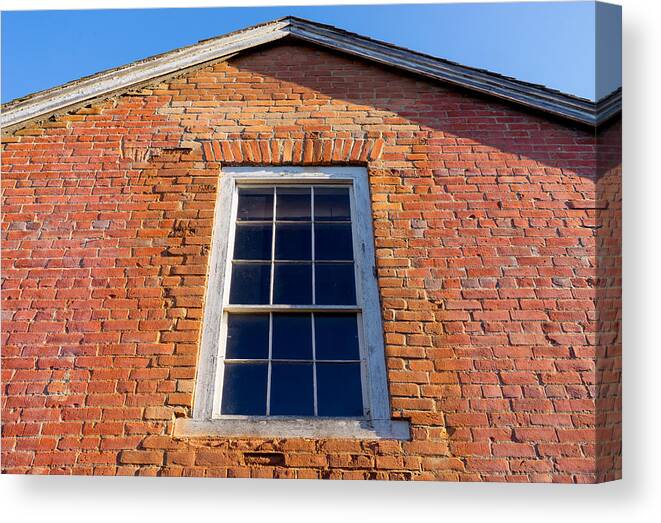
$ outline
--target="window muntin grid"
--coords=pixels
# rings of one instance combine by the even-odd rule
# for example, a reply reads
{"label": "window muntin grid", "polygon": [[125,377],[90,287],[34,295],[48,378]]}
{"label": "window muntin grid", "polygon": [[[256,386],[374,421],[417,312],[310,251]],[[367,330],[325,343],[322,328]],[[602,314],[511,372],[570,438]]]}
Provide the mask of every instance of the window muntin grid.
{"label": "window muntin grid", "polygon": [[[357,302],[354,251],[355,232],[351,218],[352,185],[277,185],[238,187],[231,251],[228,298],[224,314],[226,340],[220,413],[224,416],[317,416],[362,417],[367,411],[364,387],[365,362],[360,341],[362,314]],[[257,351],[253,345],[245,355],[233,345],[232,325],[239,318],[261,324],[261,346]],[[302,350],[290,347],[290,355],[279,354],[278,326],[285,319],[298,321],[298,327],[290,326],[289,332],[309,331],[309,345]],[[330,348],[328,341],[338,334],[345,337]],[[297,395],[285,385],[290,382],[298,385]],[[321,326],[339,321],[334,331]],[[315,333],[318,329],[326,333],[321,341]]]}

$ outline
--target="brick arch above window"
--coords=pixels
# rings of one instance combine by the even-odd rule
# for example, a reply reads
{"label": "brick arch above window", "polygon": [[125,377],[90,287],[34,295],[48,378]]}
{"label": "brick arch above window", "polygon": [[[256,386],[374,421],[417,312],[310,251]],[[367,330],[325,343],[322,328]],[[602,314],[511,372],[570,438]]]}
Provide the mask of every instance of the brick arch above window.
{"label": "brick arch above window", "polygon": [[386,141],[382,138],[330,138],[307,137],[299,139],[288,138],[221,140],[201,142],[205,161],[216,161],[226,164],[293,165],[316,166],[338,164],[357,164],[376,161],[382,156]]}

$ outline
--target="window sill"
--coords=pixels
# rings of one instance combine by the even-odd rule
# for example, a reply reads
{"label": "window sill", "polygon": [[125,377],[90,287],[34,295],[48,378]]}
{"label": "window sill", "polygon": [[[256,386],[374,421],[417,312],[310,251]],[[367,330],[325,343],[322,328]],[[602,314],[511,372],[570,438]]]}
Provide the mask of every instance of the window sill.
{"label": "window sill", "polygon": [[377,439],[410,440],[409,422],[405,420],[381,420],[347,419],[333,418],[323,419],[289,418],[236,418],[201,420],[178,418],[175,422],[173,436],[182,438],[191,437],[239,437],[272,438],[345,439]]}

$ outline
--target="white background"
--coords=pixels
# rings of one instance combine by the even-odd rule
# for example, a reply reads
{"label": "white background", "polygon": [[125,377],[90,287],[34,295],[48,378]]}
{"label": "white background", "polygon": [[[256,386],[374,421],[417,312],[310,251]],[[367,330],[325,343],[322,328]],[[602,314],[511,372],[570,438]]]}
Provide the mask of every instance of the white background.
{"label": "white background", "polygon": [[[50,522],[161,521],[251,521],[278,522],[307,521],[314,523],[343,519],[347,523],[362,518],[385,521],[538,522],[618,522],[657,521],[661,516],[661,437],[658,402],[661,371],[660,316],[661,280],[655,270],[660,266],[661,146],[659,99],[661,92],[660,2],[652,0],[623,0],[624,46],[624,377],[625,399],[624,480],[602,485],[528,485],[264,480],[221,480],[209,479],[1,476],[0,481],[0,521]],[[285,5],[332,4],[334,2],[294,1],[255,2],[156,0],[119,1],[115,0],[60,1],[0,0],[0,9],[139,7],[250,5],[280,4]]]}

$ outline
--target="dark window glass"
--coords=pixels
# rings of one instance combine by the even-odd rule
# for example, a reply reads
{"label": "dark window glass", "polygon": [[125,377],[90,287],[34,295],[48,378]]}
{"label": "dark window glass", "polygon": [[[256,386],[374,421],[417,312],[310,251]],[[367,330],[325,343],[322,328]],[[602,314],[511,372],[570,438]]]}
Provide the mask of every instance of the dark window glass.
{"label": "dark window glass", "polygon": [[256,188],[254,189],[240,189],[239,193],[237,213],[237,219],[241,221],[248,220],[257,220],[268,221],[272,220],[273,214],[273,188]]}
{"label": "dark window glass", "polygon": [[318,412],[319,416],[362,416],[363,412],[360,363],[317,363],[317,390]]}
{"label": "dark window glass", "polygon": [[[299,312],[228,313],[221,414],[264,416],[267,412],[274,416],[315,416],[315,393],[319,416],[363,417],[363,409],[357,313]],[[258,188],[239,188],[229,302],[238,305],[313,305],[313,293],[317,305],[356,305],[356,296],[349,188],[332,186],[309,188],[296,187]],[[330,363],[330,360],[344,360],[348,363]],[[313,344],[317,347],[313,364]],[[314,236],[314,266],[312,260]]]}
{"label": "dark window glass", "polygon": [[257,260],[271,260],[272,236],[272,224],[255,224],[239,223],[236,227],[235,238],[234,259]]}
{"label": "dark window glass", "polygon": [[315,259],[320,260],[353,260],[353,248],[351,224],[327,224],[315,224]]}
{"label": "dark window glass", "polygon": [[324,221],[350,221],[350,215],[349,188],[315,188],[315,200],[314,204],[315,212],[315,220]]}
{"label": "dark window glass", "polygon": [[359,359],[359,346],[357,316],[354,314],[325,314],[317,313],[315,316],[315,336],[316,358],[319,360],[346,360]]}
{"label": "dark window glass", "polygon": [[266,396],[268,363],[226,363],[224,373],[222,403],[221,410],[222,414],[253,415],[266,415]]}
{"label": "dark window glass", "polygon": [[276,220],[285,220],[308,221],[311,219],[311,190],[308,188],[295,188],[277,187]]}
{"label": "dark window glass", "polygon": [[271,372],[270,415],[291,415],[310,416],[314,414],[313,384],[313,367],[311,363],[281,363],[273,362]]}
{"label": "dark window glass", "polygon": [[312,304],[312,273],[311,264],[297,264],[275,263],[274,286],[274,295],[273,302],[276,304]]}
{"label": "dark window glass", "polygon": [[235,304],[269,304],[270,277],[271,264],[254,263],[233,263],[230,296],[230,303]]}
{"label": "dark window glass", "polygon": [[272,359],[312,359],[312,334],[311,315],[307,313],[305,314],[274,313],[273,318]]}
{"label": "dark window glass", "polygon": [[269,314],[230,314],[228,317],[226,355],[226,359],[268,359],[269,330]]}
{"label": "dark window glass", "polygon": [[311,260],[311,224],[277,224],[276,229],[275,258],[279,260]]}
{"label": "dark window glass", "polygon": [[319,263],[315,265],[315,281],[316,303],[324,305],[354,305],[356,302],[356,297],[353,264],[349,263],[340,264],[332,263]]}

